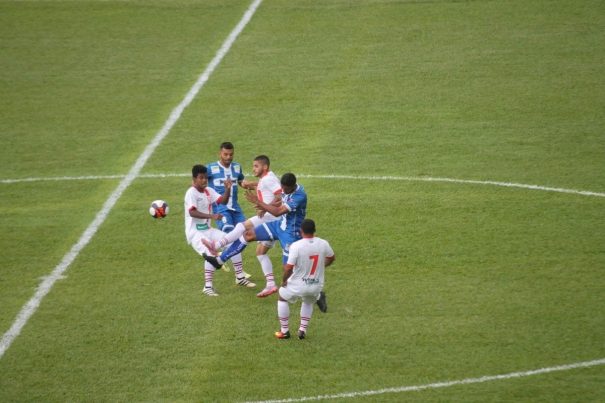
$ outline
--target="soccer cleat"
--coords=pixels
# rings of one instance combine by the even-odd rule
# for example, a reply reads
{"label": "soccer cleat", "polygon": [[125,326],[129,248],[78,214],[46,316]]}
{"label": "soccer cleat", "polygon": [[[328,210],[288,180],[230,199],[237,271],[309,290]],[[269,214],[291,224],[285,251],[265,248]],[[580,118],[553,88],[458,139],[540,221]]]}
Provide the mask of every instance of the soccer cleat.
{"label": "soccer cleat", "polygon": [[306,335],[306,332],[302,330],[299,330],[298,333],[298,337],[300,340],[305,339]]}
{"label": "soccer cleat", "polygon": [[257,297],[262,298],[264,298],[273,294],[277,292],[278,290],[279,289],[275,286],[271,286],[273,287],[267,287],[257,294]]}
{"label": "soccer cleat", "polygon": [[226,272],[230,272],[233,267],[233,265],[231,261],[230,260],[226,262],[225,262],[222,267],[222,270]]}
{"label": "soccer cleat", "polygon": [[326,294],[322,291],[321,290],[319,299],[316,302],[321,312],[327,312],[327,307]]}
{"label": "soccer cleat", "polygon": [[284,333],[280,331],[276,332],[274,333],[276,334],[274,334],[277,339],[289,339],[291,336],[289,331],[288,331]]}
{"label": "soccer cleat", "polygon": [[[244,278],[246,279],[250,279],[252,276],[244,271],[243,272]],[[235,279],[235,283],[237,284],[239,280],[236,277]],[[223,270],[224,268],[228,263],[227,262],[223,265]]]}
{"label": "soccer cleat", "polygon": [[201,240],[203,245],[205,246],[212,255],[217,256],[218,254],[218,252],[216,248],[215,247],[214,242],[205,238],[202,238]]}
{"label": "soccer cleat", "polygon": [[203,292],[205,295],[215,297],[219,296],[219,294],[211,287],[204,287]]}
{"label": "soccer cleat", "polygon": [[204,258],[207,262],[208,262],[216,269],[220,269],[222,265],[223,264],[220,264],[218,260],[215,256],[211,256],[204,253],[202,254]]}
{"label": "soccer cleat", "polygon": [[236,281],[237,285],[242,286],[249,288],[253,288],[257,285],[256,284],[248,280],[244,277],[240,279],[236,279]]}

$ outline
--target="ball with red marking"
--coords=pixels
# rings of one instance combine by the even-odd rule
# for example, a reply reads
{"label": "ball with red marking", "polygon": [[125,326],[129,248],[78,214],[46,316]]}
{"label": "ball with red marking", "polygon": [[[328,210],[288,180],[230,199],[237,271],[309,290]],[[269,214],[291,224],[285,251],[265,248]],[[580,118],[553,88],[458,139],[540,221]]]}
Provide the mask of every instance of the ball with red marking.
{"label": "ball with red marking", "polygon": [[151,203],[149,210],[150,215],[154,218],[162,218],[166,217],[169,211],[169,207],[167,203],[163,200],[156,200]]}

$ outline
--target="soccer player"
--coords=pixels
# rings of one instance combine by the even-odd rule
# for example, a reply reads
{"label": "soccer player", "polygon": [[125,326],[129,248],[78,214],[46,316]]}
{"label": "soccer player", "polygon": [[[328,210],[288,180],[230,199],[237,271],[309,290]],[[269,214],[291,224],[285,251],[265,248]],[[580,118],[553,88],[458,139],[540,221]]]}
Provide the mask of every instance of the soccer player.
{"label": "soccer player", "polygon": [[[295,175],[291,173],[286,173],[281,178],[282,200],[280,204],[274,203],[269,204],[261,200],[258,195],[252,192],[246,192],[246,198],[254,204],[259,212],[271,215],[278,218],[272,221],[266,222],[246,230],[242,236],[234,242],[218,257],[203,254],[205,259],[218,269],[230,258],[243,251],[249,242],[256,240],[261,241],[279,241],[283,251],[282,264],[286,265],[290,245],[301,238],[300,226],[306,215],[307,197],[303,187],[297,183]],[[278,290],[271,290],[270,294],[264,295],[266,296],[274,293]],[[211,245],[207,248],[214,254]]]}
{"label": "soccer player", "polygon": [[[227,205],[213,203],[213,213],[222,215],[222,219],[216,221],[217,228],[224,232],[228,233],[232,231],[237,223],[245,222],[246,218],[241,207],[238,202],[238,185],[244,187],[244,175],[240,164],[234,161],[234,145],[230,142],[222,142],[219,148],[219,159],[218,161],[207,164],[208,174],[208,187],[212,188],[222,196],[225,191],[225,182],[230,179],[232,183],[231,194]],[[251,276],[244,271],[245,278],[249,278]]]}
{"label": "soccer player", "polygon": [[[208,251],[201,240],[207,239],[211,240],[220,239],[224,236],[223,232],[215,228],[210,227],[210,220],[220,220],[223,215],[212,213],[212,203],[219,203],[225,205],[229,202],[232,185],[231,179],[224,182],[225,191],[223,195],[219,195],[214,189],[208,187],[207,168],[203,165],[194,165],[192,169],[192,186],[187,190],[184,200],[185,230],[187,241],[197,253],[203,256]],[[213,286],[214,267],[205,261],[205,286],[202,292],[209,296],[218,296]],[[246,287],[255,287],[255,284],[246,279],[241,268],[241,253],[233,256],[237,284]]]}
{"label": "soccer player", "polygon": [[302,222],[300,230],[303,238],[291,244],[287,262],[285,266],[282,285],[279,289],[279,296],[277,306],[278,316],[281,330],[275,333],[275,337],[279,339],[290,339],[289,324],[290,309],[289,304],[302,300],[300,315],[300,326],[298,332],[298,339],[304,339],[313,311],[313,304],[320,299],[324,283],[324,274],[325,268],[333,263],[335,259],[334,251],[327,241],[315,236],[316,229],[314,221],[310,219],[306,219]]}
{"label": "soccer player", "polygon": [[[265,155],[259,155],[254,159],[252,170],[255,177],[259,178],[257,183],[244,181],[242,186],[247,189],[256,190],[256,200],[269,204],[273,204],[277,205],[281,204],[281,199],[282,187],[278,178],[270,169],[270,159]],[[255,227],[278,219],[271,212],[259,211],[259,214],[250,218],[242,223],[238,223],[233,230],[228,233],[225,237],[217,242],[207,242],[206,245],[213,256],[217,254],[217,250],[225,247],[242,238],[246,231],[252,231]],[[277,287],[274,278],[272,263],[267,253],[273,242],[259,242],[256,253],[264,275],[266,280],[266,286],[257,296],[262,298],[277,292]]]}
{"label": "soccer player", "polygon": [[244,222],[246,218],[238,201],[238,185],[242,186],[244,180],[241,165],[233,160],[234,156],[234,145],[230,142],[224,142],[220,145],[219,152],[219,159],[218,161],[207,164],[208,176],[208,186],[221,195],[225,193],[225,181],[231,180],[232,184],[231,191],[231,196],[227,204],[213,204],[213,213],[222,215],[222,219],[216,222],[218,229],[228,234],[234,228],[237,223]]}

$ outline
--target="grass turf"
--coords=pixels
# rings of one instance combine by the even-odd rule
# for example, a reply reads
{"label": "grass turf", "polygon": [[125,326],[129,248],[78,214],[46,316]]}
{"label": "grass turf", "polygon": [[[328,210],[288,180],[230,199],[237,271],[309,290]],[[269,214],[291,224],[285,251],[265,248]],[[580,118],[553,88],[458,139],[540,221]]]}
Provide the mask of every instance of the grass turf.
{"label": "grass turf", "polygon": [[[0,400],[231,401],[306,396],[422,384],[505,373],[602,358],[604,237],[602,198],[470,185],[392,181],[301,179],[310,194],[309,216],[318,220],[319,235],[330,240],[339,258],[328,274],[329,314],[315,312],[306,341],[272,339],[277,325],[274,300],[256,300],[253,290],[236,289],[232,273],[217,273],[218,300],[201,296],[201,261],[184,242],[181,201],[189,182],[188,177],[139,179],[126,192],[90,244],[54,288],[0,362]],[[236,143],[236,158],[246,167],[256,154],[270,154],[277,173],[432,176],[509,181],[601,191],[605,188],[603,145],[603,8],[596,1],[474,2],[305,2],[265,1],[216,73],[149,162],[146,173],[187,173],[193,163],[215,160],[218,144],[226,138]],[[2,140],[2,178],[124,173],[190,86],[246,8],[247,2],[183,2],[174,3],[102,2],[0,2],[2,62]],[[2,184],[2,275],[0,279],[0,324],[6,330],[42,275],[48,274],[84,230],[117,180]],[[420,392],[359,398],[366,401],[443,400],[478,401],[603,401],[603,368],[599,367],[527,378]],[[173,212],[166,220],[155,221],[147,216],[147,204],[158,197],[169,201]],[[250,249],[246,256],[247,270],[259,281],[260,271]]]}

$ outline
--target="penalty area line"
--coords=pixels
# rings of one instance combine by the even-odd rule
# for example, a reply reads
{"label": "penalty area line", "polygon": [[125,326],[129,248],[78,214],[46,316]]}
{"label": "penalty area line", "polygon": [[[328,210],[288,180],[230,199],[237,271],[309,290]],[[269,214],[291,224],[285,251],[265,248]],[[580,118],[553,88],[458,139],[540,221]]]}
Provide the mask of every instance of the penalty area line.
{"label": "penalty area line", "polygon": [[388,388],[356,392],[352,392],[296,398],[256,401],[248,401],[245,403],[285,403],[336,399],[353,398],[378,395],[393,393],[401,393],[443,388],[451,387],[461,385],[475,384],[495,381],[529,377],[544,374],[598,366],[605,364],[605,358],[595,360],[532,370],[498,375],[477,377],[478,378],[468,378],[460,380],[438,382],[429,384]]}
{"label": "penalty area line", "polygon": [[[144,166],[159,145],[168,134],[180,118],[183,112],[191,103],[210,77],[214,71],[226,55],[237,38],[251,19],[262,0],[255,0],[250,5],[236,26],[230,33],[223,43],[221,47],[179,104],[175,107],[162,127],[135,162],[128,173],[121,180],[117,187],[111,194],[93,220],[78,240],[55,268],[50,275],[46,276],[36,290],[33,296],[22,308],[10,328],[0,340],[0,360],[31,317],[37,310],[44,297],[50,292],[56,281],[64,278],[64,274],[83,249],[87,246],[124,192],[140,174]],[[82,177],[87,180],[92,177]]]}

